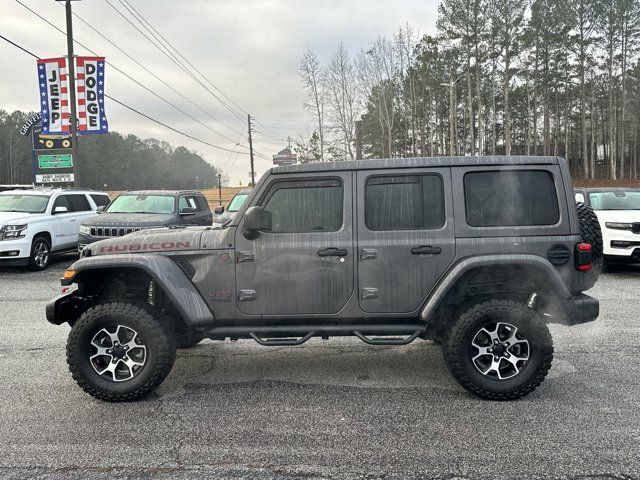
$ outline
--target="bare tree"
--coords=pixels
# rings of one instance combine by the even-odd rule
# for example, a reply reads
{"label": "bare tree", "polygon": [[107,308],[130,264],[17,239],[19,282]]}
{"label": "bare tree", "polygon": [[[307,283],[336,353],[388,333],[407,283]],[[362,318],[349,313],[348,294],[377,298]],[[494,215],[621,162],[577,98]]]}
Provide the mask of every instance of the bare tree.
{"label": "bare tree", "polygon": [[314,116],[317,123],[317,130],[319,139],[320,161],[324,161],[324,141],[325,137],[324,133],[326,90],[326,77],[315,52],[311,50],[307,50],[300,61],[300,68],[299,72],[302,82],[307,94],[307,100],[304,105],[306,110]]}

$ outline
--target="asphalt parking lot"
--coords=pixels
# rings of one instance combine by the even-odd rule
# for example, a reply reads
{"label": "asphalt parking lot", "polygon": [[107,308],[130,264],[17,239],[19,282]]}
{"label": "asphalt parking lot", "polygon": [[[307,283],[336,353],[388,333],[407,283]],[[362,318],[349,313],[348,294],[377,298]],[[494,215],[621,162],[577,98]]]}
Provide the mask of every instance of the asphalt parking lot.
{"label": "asphalt parking lot", "polygon": [[594,323],[575,327],[552,326],[556,352],[552,372],[540,388],[526,399],[507,403],[481,401],[467,394],[446,371],[438,345],[422,341],[406,346],[372,347],[353,339],[313,340],[301,347],[266,348],[249,341],[217,343],[206,341],[192,350],[179,352],[174,369],[162,386],[146,400],[127,404],[109,404],[92,399],[76,386],[66,368],[64,349],[69,327],[48,325],[44,317],[44,302],[59,291],[58,279],[73,257],[59,258],[48,271],[37,273],[0,268],[0,478],[185,478],[204,477],[261,478],[637,478],[640,473],[640,336],[639,317],[640,267],[629,267],[604,274],[591,293],[601,300],[601,318]]}

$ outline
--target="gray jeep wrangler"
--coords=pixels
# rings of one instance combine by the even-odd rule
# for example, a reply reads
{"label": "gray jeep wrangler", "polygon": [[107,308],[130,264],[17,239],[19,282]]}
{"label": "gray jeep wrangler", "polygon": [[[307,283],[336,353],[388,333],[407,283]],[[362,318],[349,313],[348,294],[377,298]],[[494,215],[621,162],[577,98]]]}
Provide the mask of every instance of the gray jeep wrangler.
{"label": "gray jeep wrangler", "polygon": [[600,310],[598,301],[582,293],[594,285],[603,248],[597,219],[589,208],[574,202],[572,183],[566,162],[558,157],[506,157],[447,157],[352,161],[279,167],[265,173],[233,220],[224,227],[177,227],[142,231],[88,245],[62,278],[64,293],[47,303],[47,319],[54,324],[68,323],[72,327],[67,344],[67,361],[74,379],[89,394],[107,401],[133,400],[154,390],[171,371],[177,348],[190,348],[205,338],[217,340],[248,338],[264,346],[299,345],[313,337],[354,336],[371,345],[405,345],[419,338],[441,343],[445,362],[460,384],[478,397],[499,400],[517,399],[531,392],[542,382],[551,367],[553,346],[547,323],[574,325],[595,320]]}

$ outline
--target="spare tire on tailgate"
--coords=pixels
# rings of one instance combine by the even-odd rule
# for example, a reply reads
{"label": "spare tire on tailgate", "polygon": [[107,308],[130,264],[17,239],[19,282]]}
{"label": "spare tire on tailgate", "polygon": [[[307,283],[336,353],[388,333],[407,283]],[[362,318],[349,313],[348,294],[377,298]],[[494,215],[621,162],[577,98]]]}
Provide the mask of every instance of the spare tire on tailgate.
{"label": "spare tire on tailgate", "polygon": [[603,243],[602,234],[598,218],[591,207],[581,202],[577,202],[577,208],[579,221],[580,233],[584,242],[591,244],[594,263],[600,263],[603,256]]}

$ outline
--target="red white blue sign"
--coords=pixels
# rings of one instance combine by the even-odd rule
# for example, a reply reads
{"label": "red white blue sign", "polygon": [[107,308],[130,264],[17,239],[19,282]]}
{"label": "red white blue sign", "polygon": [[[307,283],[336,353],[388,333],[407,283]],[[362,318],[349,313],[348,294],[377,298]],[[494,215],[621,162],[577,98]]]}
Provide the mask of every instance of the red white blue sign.
{"label": "red white blue sign", "polygon": [[[42,122],[42,133],[46,135],[67,135],[70,130],[69,84],[66,57],[42,59],[37,60]],[[76,109],[78,120],[78,128],[77,133],[81,135],[98,134],[108,133],[108,124],[104,107],[104,57],[76,57]]]}

